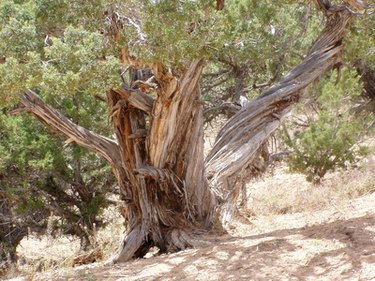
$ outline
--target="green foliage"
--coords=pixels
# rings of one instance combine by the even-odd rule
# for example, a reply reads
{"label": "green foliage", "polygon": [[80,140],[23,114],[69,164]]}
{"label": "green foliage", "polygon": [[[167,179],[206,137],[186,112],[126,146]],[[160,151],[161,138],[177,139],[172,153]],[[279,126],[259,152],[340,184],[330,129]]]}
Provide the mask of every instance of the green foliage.
{"label": "green foliage", "polygon": [[28,1],[24,3],[20,4],[10,1],[4,0],[0,5],[0,57],[12,57],[18,60],[26,60],[27,53],[37,51],[41,46],[41,42],[38,42],[37,37],[38,37],[35,22],[35,4]]}
{"label": "green foliage", "polygon": [[[314,118],[310,118],[308,127],[301,131],[296,129],[292,136],[284,126],[284,130],[285,143],[293,152],[289,160],[289,166],[291,170],[306,174],[307,180],[318,184],[327,172],[346,167],[357,162],[367,151],[366,147],[360,145],[361,140],[369,125],[372,116],[364,116],[357,114],[353,111],[354,105],[361,91],[361,86],[355,72],[345,68],[342,72],[342,78],[337,85],[335,75],[331,75],[317,84],[310,92],[310,105],[311,103],[311,98],[316,100],[313,103],[316,113]],[[305,108],[302,110],[309,110]]]}
{"label": "green foliage", "polygon": [[46,61],[44,68],[43,66],[42,82],[40,86],[41,91],[59,95],[60,93],[71,94],[78,92],[88,94],[99,94],[103,93],[103,89],[108,89],[112,85],[118,84],[118,64],[113,56],[105,56],[105,46],[103,36],[98,32],[89,32],[81,27],[76,28],[69,25],[65,30],[62,37],[51,37],[51,46],[44,47]]}
{"label": "green foliage", "polygon": [[[208,70],[227,67],[223,61],[230,62],[232,66],[249,65],[244,81],[249,85],[277,80],[291,66],[298,63],[322,25],[320,15],[312,12],[305,1],[267,1],[245,0],[227,1],[224,11],[217,12],[213,1],[204,0],[192,1],[178,1],[172,0],[154,1],[146,0],[138,1],[96,0],[92,1],[44,0],[3,0],[0,5],[0,61],[5,60],[0,65],[0,99],[3,104],[14,102],[16,94],[30,88],[58,96],[73,94],[77,92],[88,94],[103,94],[105,90],[120,83],[118,72],[121,67],[121,60],[119,48],[126,47],[130,53],[144,63],[161,63],[173,70],[186,66],[195,58],[206,57],[209,62]],[[371,59],[374,55],[373,49],[366,48],[373,38],[373,17],[359,17],[352,28],[352,35],[356,40],[348,41],[348,54],[360,54]],[[247,93],[253,97],[259,92],[247,89]],[[231,78],[225,82],[233,85],[235,78]]]}
{"label": "green foliage", "polygon": [[[19,234],[21,238],[28,233],[28,228],[32,231],[43,232],[47,230],[47,219],[52,213],[56,222],[53,231],[74,235],[87,240],[87,236],[92,234],[94,229],[104,226],[104,222],[100,215],[108,205],[107,194],[114,181],[107,163],[97,156],[75,145],[66,146],[63,139],[51,132],[42,124],[28,116],[22,116],[16,117],[7,115],[8,110],[4,108],[0,115],[0,204],[3,208],[7,206],[6,212],[1,209],[6,219],[3,223],[0,217],[0,237],[3,243],[8,243],[7,235],[12,231]],[[51,97],[46,99],[57,108],[64,108],[66,113],[73,121],[90,129],[94,128],[100,133],[106,135],[110,133],[105,116],[105,107],[86,95],[75,94],[68,98],[62,98],[58,103]],[[20,240],[8,242],[15,248]]]}
{"label": "green foliage", "polygon": [[43,147],[43,142],[37,145],[37,140],[28,137],[28,133],[24,130],[26,118],[10,118],[0,111],[0,214],[0,239],[1,243],[0,248],[0,263],[8,255],[13,255],[18,244],[27,233],[29,228],[37,231],[46,226],[46,219],[49,213],[45,206],[45,202],[32,184],[37,180],[37,175],[31,172],[32,168],[27,165],[28,157],[31,161],[37,154],[41,158],[41,162],[46,161],[43,158],[43,151],[38,149]]}
{"label": "green foliage", "polygon": [[369,65],[375,65],[375,16],[364,16],[362,17],[356,17],[354,22],[350,28],[350,35],[346,41],[346,47],[345,51],[346,57],[345,59],[353,63],[354,63],[358,60],[363,60]]}
{"label": "green foliage", "polygon": [[[194,58],[203,56],[207,53],[205,49],[209,42],[207,36],[208,19],[205,12],[206,1],[180,1],[166,0],[164,1],[141,1],[142,8],[139,12],[138,24],[130,25],[133,37],[131,40],[124,34],[125,39],[130,43],[131,50],[139,57],[146,61],[155,62],[160,62],[169,67],[182,66],[187,64]],[[128,15],[125,6],[123,12],[128,21],[138,22],[129,13]]]}
{"label": "green foliage", "polygon": [[251,99],[256,97],[269,86],[278,81],[286,72],[299,63],[322,26],[320,17],[315,13],[311,13],[307,4],[295,1],[278,1],[276,5],[275,1],[260,1],[242,0],[240,1],[227,1],[226,9],[215,17],[215,23],[210,28],[210,32],[214,33],[213,40],[215,49],[208,58],[208,64],[202,79],[204,98],[210,106],[219,107],[224,102],[237,102],[240,95],[245,96]]}
{"label": "green foliage", "polygon": [[94,95],[103,93],[110,87],[119,84],[118,72],[119,66],[119,60],[111,52],[110,44],[103,32],[106,23],[98,21],[104,12],[100,1],[96,4],[76,1],[45,1],[41,0],[29,1],[11,1],[7,0],[0,3],[0,102],[4,105],[14,102],[17,94],[29,88],[57,96],[70,95],[77,92]]}
{"label": "green foliage", "polygon": [[[6,0],[0,2],[0,105],[10,107],[16,100],[18,94],[30,88],[34,89],[50,104],[59,110],[76,123],[105,135],[111,134],[107,122],[105,105],[98,102],[92,95],[104,95],[106,90],[112,86],[117,86],[120,81],[118,77],[119,61],[106,34],[106,23],[103,19],[104,12],[112,4],[104,1],[66,1],[32,0],[16,1]],[[80,236],[92,233],[95,224],[97,228],[104,224],[99,215],[108,204],[105,195],[113,182],[108,165],[95,155],[75,146],[65,146],[63,140],[47,130],[43,125],[24,116],[18,117],[11,117],[6,114],[11,111],[4,107],[0,115],[0,193],[5,195],[0,198],[7,220],[0,229],[1,241],[5,240],[10,231],[16,231],[25,236],[29,227],[32,231],[45,231],[47,218],[52,212],[58,221],[56,231]],[[15,248],[19,240],[7,241]]]}

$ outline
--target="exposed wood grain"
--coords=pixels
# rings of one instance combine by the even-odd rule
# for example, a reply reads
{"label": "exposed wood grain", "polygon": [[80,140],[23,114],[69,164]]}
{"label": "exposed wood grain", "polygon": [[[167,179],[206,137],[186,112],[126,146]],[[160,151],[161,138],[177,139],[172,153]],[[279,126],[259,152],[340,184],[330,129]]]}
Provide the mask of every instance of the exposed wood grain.
{"label": "exposed wood grain", "polygon": [[264,91],[258,98],[243,108],[228,121],[219,132],[213,148],[206,159],[206,171],[213,189],[221,202],[225,202],[222,208],[222,220],[224,224],[228,222],[241,186],[237,180],[241,175],[242,171],[256,162],[259,155],[259,149],[279,126],[282,118],[288,113],[304,93],[308,85],[317,79],[325,72],[333,67],[341,60],[342,42],[346,28],[352,17],[352,13],[344,6],[334,6],[328,1],[318,1],[318,6],[326,13],[327,19],[326,26],[311,47],[305,59],[280,80],[277,84]]}
{"label": "exposed wood grain", "polygon": [[48,126],[59,133],[68,137],[67,143],[75,142],[80,145],[96,152],[107,160],[113,166],[117,166],[120,160],[118,156],[119,147],[116,141],[100,135],[75,124],[62,114],[45,103],[37,94],[30,90],[27,90],[26,92],[20,95],[20,101],[25,106],[24,110],[25,110],[33,115]]}
{"label": "exposed wood grain", "polygon": [[112,90],[114,91],[121,95],[121,97],[134,107],[144,111],[148,113],[150,113],[152,109],[154,101],[152,97],[143,92],[139,90],[133,89],[129,90],[131,89],[126,90],[126,89],[125,89],[120,88]]}

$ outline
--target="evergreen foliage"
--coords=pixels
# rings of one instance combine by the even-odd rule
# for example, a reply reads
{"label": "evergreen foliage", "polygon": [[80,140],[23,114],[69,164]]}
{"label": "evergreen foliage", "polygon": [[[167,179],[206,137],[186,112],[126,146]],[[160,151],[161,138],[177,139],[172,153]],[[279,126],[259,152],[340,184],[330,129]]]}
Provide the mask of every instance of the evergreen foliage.
{"label": "evergreen foliage", "polygon": [[[105,221],[101,216],[103,211],[109,204],[107,193],[113,190],[114,180],[107,164],[96,155],[87,151],[76,145],[66,146],[62,139],[51,132],[42,124],[32,119],[28,116],[9,116],[9,110],[3,109],[0,115],[0,197],[2,217],[0,217],[1,261],[7,261],[10,257],[14,257],[16,248],[21,239],[31,232],[55,234],[60,233],[73,235],[81,238],[81,249],[88,249],[93,242],[92,238],[95,230],[105,225]],[[101,117],[105,113],[100,110],[101,106],[93,106],[93,100],[83,96],[76,95],[69,99],[64,99],[55,107],[63,107],[70,117],[76,122],[90,128],[94,126],[103,133],[109,132],[105,122],[100,125]]]}
{"label": "evergreen foliage", "polygon": [[311,89],[308,99],[308,106],[304,107],[298,114],[304,116],[302,111],[311,111],[305,114],[306,128],[298,127],[295,123],[288,126],[289,130],[294,130],[293,134],[289,133],[287,127],[284,126],[284,136],[286,145],[293,151],[289,159],[289,166],[291,170],[306,174],[306,179],[318,184],[328,171],[334,171],[339,168],[345,168],[357,162],[365,155],[368,150],[366,146],[361,145],[364,136],[370,133],[370,124],[374,117],[371,113],[367,114],[356,114],[354,109],[356,104],[360,100],[361,88],[362,86],[355,71],[345,68],[341,72],[341,79],[338,83],[336,75],[332,75],[321,81]]}

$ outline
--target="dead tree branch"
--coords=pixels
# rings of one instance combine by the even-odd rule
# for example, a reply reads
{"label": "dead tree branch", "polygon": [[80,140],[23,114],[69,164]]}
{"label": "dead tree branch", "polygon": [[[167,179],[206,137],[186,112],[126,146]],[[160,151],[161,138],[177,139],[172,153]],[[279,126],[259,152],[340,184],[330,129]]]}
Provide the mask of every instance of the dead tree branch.
{"label": "dead tree branch", "polygon": [[326,26],[310,49],[309,53],[303,61],[285,76],[278,83],[262,93],[258,98],[243,108],[226,123],[219,133],[213,148],[205,160],[206,172],[213,190],[216,194],[220,202],[224,202],[222,220],[224,224],[229,220],[239,194],[238,178],[245,169],[254,165],[257,161],[260,149],[276,129],[280,126],[281,120],[291,109],[304,93],[308,85],[320,77],[323,73],[332,68],[341,60],[342,42],[346,28],[353,15],[346,7],[334,6],[328,1],[317,1],[320,7],[325,13],[327,18]]}
{"label": "dead tree branch", "polygon": [[[97,153],[106,159],[113,165],[119,161],[119,149],[117,143],[113,140],[95,133],[75,124],[62,114],[45,103],[37,94],[30,90],[27,90],[26,92],[20,95],[20,101],[24,106],[23,111],[32,115],[59,133],[68,137],[66,143],[70,143],[74,142],[88,149]],[[16,114],[21,113],[21,111],[19,110],[12,113]]]}

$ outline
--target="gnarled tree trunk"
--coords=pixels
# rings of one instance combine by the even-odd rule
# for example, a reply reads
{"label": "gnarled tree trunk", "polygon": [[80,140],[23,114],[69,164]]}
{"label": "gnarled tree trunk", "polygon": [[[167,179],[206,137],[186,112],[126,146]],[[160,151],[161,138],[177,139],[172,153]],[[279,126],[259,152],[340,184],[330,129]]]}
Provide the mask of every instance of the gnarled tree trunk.
{"label": "gnarled tree trunk", "polygon": [[156,246],[163,252],[180,250],[190,246],[190,234],[210,227],[215,203],[214,197],[209,189],[204,173],[203,142],[203,104],[200,98],[199,80],[204,64],[203,60],[195,60],[179,79],[166,73],[159,67],[155,66],[153,73],[158,81],[157,96],[155,101],[139,89],[126,87],[108,91],[107,97],[111,120],[113,124],[117,141],[100,136],[74,124],[58,112],[47,105],[31,90],[21,95],[21,101],[25,106],[25,110],[55,130],[69,137],[68,142],[75,142],[87,148],[95,151],[109,161],[118,180],[122,200],[124,204],[123,208],[129,231],[118,251],[113,257],[113,261],[120,262],[145,255],[151,246]]}
{"label": "gnarled tree trunk", "polygon": [[286,75],[276,84],[264,92],[255,100],[244,107],[226,123],[219,133],[213,148],[206,160],[207,175],[213,188],[223,204],[221,218],[224,225],[229,222],[239,195],[241,184],[241,174],[248,170],[257,170],[261,149],[271,135],[279,126],[283,118],[299,100],[306,90],[307,86],[328,70],[339,64],[341,60],[342,42],[346,28],[354,13],[346,6],[339,6],[333,5],[328,1],[316,1],[318,6],[326,14],[326,26],[312,46],[309,52],[303,61]]}
{"label": "gnarled tree trunk", "polygon": [[61,133],[69,137],[68,142],[73,141],[98,153],[109,161],[118,180],[129,231],[113,258],[113,262],[122,262],[132,258],[144,256],[150,247],[155,245],[162,251],[175,251],[191,246],[190,235],[197,230],[208,229],[211,225],[218,205],[222,206],[222,218],[223,224],[228,221],[242,184],[241,173],[246,169],[257,169],[259,150],[265,143],[270,135],[279,127],[282,117],[286,115],[303,94],[307,86],[339,61],[345,29],[353,14],[347,7],[331,5],[329,1],[316,1],[327,17],[326,26],[304,60],[277,84],[266,91],[257,99],[250,103],[228,121],[219,134],[214,147],[204,162],[203,155],[203,121],[202,112],[203,104],[200,99],[199,79],[204,65],[204,60],[196,60],[177,78],[156,65],[151,69],[157,83],[157,97],[155,101],[140,87],[134,87],[143,81],[134,81],[133,85],[108,91],[107,97],[111,120],[116,134],[116,141],[98,135],[75,125],[59,113],[42,102],[31,90],[21,95],[21,101],[29,112]]}
{"label": "gnarled tree trunk", "polygon": [[207,228],[210,223],[214,202],[204,177],[203,140],[203,119],[202,115],[203,105],[200,99],[199,79],[204,65],[202,60],[195,60],[180,79],[167,74],[157,67],[152,70],[158,82],[157,92],[158,96],[149,115],[144,111],[135,107],[128,102],[126,97],[136,90],[112,90],[108,92],[109,107],[112,112],[111,116],[119,145],[123,172],[120,180],[124,183],[120,188],[126,202],[126,216],[130,230],[114,259],[118,261],[125,261],[130,258],[143,256],[151,246],[156,246],[162,251],[174,251],[183,249],[190,246],[189,234],[195,230]]}

